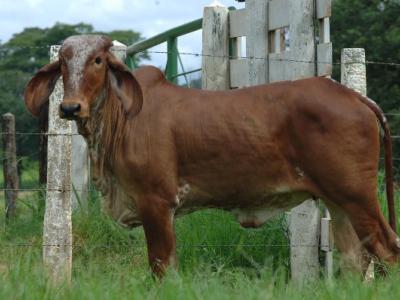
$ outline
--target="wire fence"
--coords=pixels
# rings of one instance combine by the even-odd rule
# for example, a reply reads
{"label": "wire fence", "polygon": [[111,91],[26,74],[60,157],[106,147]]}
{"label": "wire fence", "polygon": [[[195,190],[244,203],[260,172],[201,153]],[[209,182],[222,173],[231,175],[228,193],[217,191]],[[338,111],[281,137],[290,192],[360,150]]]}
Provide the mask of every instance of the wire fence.
{"label": "wire fence", "polygon": [[[255,247],[281,248],[298,247],[315,247],[315,245],[301,244],[296,245],[288,243],[277,244],[271,243],[250,243],[243,244],[239,243],[225,244],[183,244],[177,244],[177,249],[192,248],[233,248],[242,247],[246,248]],[[189,52],[179,52],[180,55],[199,57],[210,57],[236,59],[263,60],[286,62],[300,63],[342,65],[342,62],[321,61],[292,59],[288,58],[261,57],[245,56],[218,56],[210,54]],[[53,244],[19,243],[3,243],[2,247],[18,247],[22,248],[29,247],[64,247],[83,248],[88,245],[78,243],[70,244]],[[24,192],[39,192],[54,191],[62,193],[81,191],[70,188],[54,189],[46,187],[39,188],[21,188],[17,189],[1,188],[0,191],[5,192],[13,191]],[[64,134],[48,132],[15,132],[15,136],[75,136],[80,135],[77,133],[66,133]],[[145,248],[146,246],[144,242],[140,243],[114,244],[90,244],[90,247],[103,248],[109,249],[117,247],[136,247]],[[51,49],[49,44],[44,46],[5,47],[0,45],[0,55],[6,55],[11,51],[15,51],[27,49]],[[400,62],[396,61],[367,61],[364,64],[400,68]],[[168,55],[168,51],[148,51],[143,51],[149,54],[157,54]],[[384,115],[391,117],[400,117],[400,113],[391,112]],[[400,141],[400,135],[393,135],[392,138],[395,142]],[[345,64],[360,64],[359,60],[352,62],[348,62]],[[200,72],[202,69],[195,69],[187,73]],[[0,132],[0,136],[10,134],[6,132]],[[394,157],[393,161],[400,161],[400,157]],[[28,156],[36,156],[38,151]],[[88,192],[97,191],[94,189],[89,189]],[[382,156],[380,159],[383,160]]]}
{"label": "wire fence", "polygon": [[[233,59],[239,59],[262,60],[276,61],[283,62],[303,63],[316,64],[314,63],[323,64],[342,65],[343,63],[339,61],[334,62],[330,61],[312,60],[303,60],[287,58],[265,57],[250,56],[220,55],[207,54],[203,53],[193,52],[183,52],[179,51],[179,55],[182,55],[198,57],[226,58]],[[3,54],[7,55],[7,52],[18,50],[29,49],[46,49],[50,50],[52,45],[45,45],[43,46],[12,46],[14,47],[6,46],[0,46],[0,55],[3,51]],[[400,67],[400,61],[380,61],[366,60],[364,64],[371,65],[375,65],[396,67]],[[155,54],[159,54],[166,55],[175,53],[176,52],[161,51],[147,50],[143,50],[136,53],[134,55],[141,53]],[[345,64],[360,64],[360,61],[349,61]],[[196,69],[196,71],[201,71],[201,69]]]}

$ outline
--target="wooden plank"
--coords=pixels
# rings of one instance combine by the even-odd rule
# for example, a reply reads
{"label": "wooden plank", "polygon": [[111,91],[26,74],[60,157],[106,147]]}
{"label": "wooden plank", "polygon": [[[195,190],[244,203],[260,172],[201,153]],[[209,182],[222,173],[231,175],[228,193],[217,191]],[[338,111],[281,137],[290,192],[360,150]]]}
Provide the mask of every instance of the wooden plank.
{"label": "wooden plank", "polygon": [[[72,237],[71,206],[72,186],[71,182],[72,132],[72,122],[65,120],[59,119],[59,106],[63,98],[63,87],[62,80],[59,79],[52,94],[49,99],[49,126],[48,147],[47,188],[46,203],[43,232],[43,261],[50,280],[55,283],[59,283],[71,280],[72,256]],[[52,62],[58,59],[58,53],[61,46],[52,46],[50,49],[50,56]]]}
{"label": "wooden plank", "polygon": [[263,84],[269,82],[268,61],[267,57],[268,55],[268,14],[268,1],[262,0],[246,0],[246,8],[248,11],[249,27],[249,31],[246,37],[246,55],[249,61],[249,84],[254,85]]}
{"label": "wooden plank", "polygon": [[19,183],[19,179],[17,165],[16,145],[15,128],[15,119],[14,115],[10,113],[7,113],[2,115],[2,128],[3,156],[4,154],[3,163],[3,171],[5,194],[5,212],[7,220],[15,217],[16,213],[16,204],[18,195]]}
{"label": "wooden plank", "polygon": [[229,29],[228,20],[229,10],[223,6],[207,6],[204,8],[203,19],[203,36],[202,51],[203,55],[202,60],[202,88],[209,90],[224,90],[230,88],[229,69]]}
{"label": "wooden plank", "polygon": [[233,38],[237,37],[246,36],[248,33],[248,14],[246,9],[238,9],[240,10],[235,10],[229,11],[229,25],[230,37]]}
{"label": "wooden plank", "polygon": [[326,44],[321,44],[317,45],[318,69],[318,76],[331,76],[332,74],[332,43],[324,43]]}
{"label": "wooden plank", "polygon": [[290,17],[289,10],[290,4],[291,6],[290,0],[274,0],[269,2],[268,23],[268,28],[271,32],[272,31],[276,29],[289,26],[290,22]]}
{"label": "wooden plank", "polygon": [[230,82],[231,88],[235,88],[249,86],[249,80],[248,76],[249,72],[249,61],[246,59],[233,59],[231,60],[230,61]]}
{"label": "wooden plank", "polygon": [[331,0],[316,0],[317,11],[316,15],[318,19],[321,19],[327,17],[331,17],[331,13],[332,9]]}

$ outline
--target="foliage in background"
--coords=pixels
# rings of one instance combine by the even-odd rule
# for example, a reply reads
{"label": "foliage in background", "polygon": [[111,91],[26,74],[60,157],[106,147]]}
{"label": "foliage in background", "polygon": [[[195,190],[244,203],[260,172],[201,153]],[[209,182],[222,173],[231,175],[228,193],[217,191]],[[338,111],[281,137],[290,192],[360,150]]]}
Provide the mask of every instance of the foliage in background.
{"label": "foliage in background", "polygon": [[[333,61],[336,62],[340,61],[341,48],[365,48],[367,60],[381,62],[400,62],[400,1],[396,0],[333,0],[332,16],[331,21],[331,33],[333,45]],[[385,113],[400,113],[400,66],[389,66],[374,64],[367,64],[367,84],[368,96],[379,104]],[[391,126],[393,135],[400,135],[400,116],[387,116]],[[394,143],[394,157],[400,157],[400,142]],[[340,65],[334,66],[334,77],[340,81]]]}
{"label": "foliage in background", "polygon": [[[14,34],[12,38],[7,42],[0,45],[0,115],[9,112],[15,114],[17,131],[22,132],[38,132],[37,120],[31,117],[24,107],[23,98],[23,94],[26,84],[36,71],[49,62],[49,46],[54,45],[61,44],[63,40],[72,35],[81,34],[90,34],[95,33],[108,35],[111,39],[120,41],[128,46],[142,39],[141,33],[131,30],[119,30],[108,32],[101,32],[95,31],[92,25],[81,23],[73,25],[57,23],[53,27],[41,29],[37,27],[29,28],[25,28],[22,32]],[[38,140],[37,136],[18,136],[18,156],[29,156],[32,158],[37,158]],[[138,63],[143,59],[148,58],[148,54],[144,53],[135,57]]]}

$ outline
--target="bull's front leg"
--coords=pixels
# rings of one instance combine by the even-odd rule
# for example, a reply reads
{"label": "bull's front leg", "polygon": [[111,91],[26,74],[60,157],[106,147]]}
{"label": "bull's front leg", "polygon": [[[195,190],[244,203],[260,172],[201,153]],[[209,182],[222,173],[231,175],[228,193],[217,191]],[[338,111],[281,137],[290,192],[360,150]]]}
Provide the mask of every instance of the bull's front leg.
{"label": "bull's front leg", "polygon": [[174,206],[168,201],[156,195],[148,195],[141,198],[138,204],[138,209],[146,237],[149,263],[152,270],[157,276],[161,277],[165,272],[169,265],[176,266],[176,243],[173,225],[174,213]]}

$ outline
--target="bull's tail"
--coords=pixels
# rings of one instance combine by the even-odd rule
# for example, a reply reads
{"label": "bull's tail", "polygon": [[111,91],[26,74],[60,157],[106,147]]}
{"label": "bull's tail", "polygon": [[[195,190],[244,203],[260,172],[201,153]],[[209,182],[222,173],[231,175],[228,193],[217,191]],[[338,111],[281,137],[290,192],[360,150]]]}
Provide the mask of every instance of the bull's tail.
{"label": "bull's tail", "polygon": [[378,105],[373,101],[365,97],[360,97],[361,101],[369,107],[375,114],[379,121],[382,128],[384,132],[383,143],[384,141],[384,150],[385,154],[384,156],[385,166],[386,188],[389,218],[389,223],[392,229],[396,232],[396,214],[394,200],[393,174],[392,157],[392,142],[390,130],[389,125],[382,111]]}

